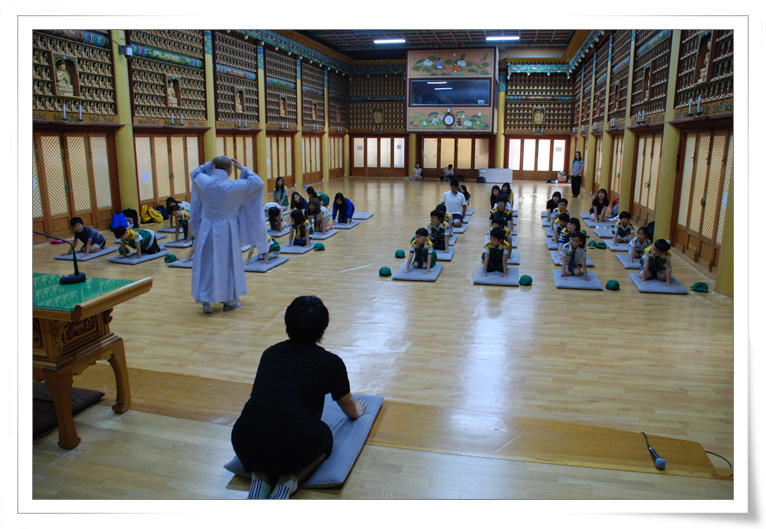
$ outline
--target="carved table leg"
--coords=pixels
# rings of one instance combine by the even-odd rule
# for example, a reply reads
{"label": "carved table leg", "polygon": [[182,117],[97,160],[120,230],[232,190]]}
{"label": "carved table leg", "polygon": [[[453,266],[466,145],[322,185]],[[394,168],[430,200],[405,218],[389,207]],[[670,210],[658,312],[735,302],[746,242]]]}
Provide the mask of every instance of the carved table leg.
{"label": "carved table leg", "polygon": [[113,344],[113,353],[108,360],[114,372],[116,383],[116,402],[111,408],[118,413],[123,413],[130,408],[131,399],[124,345],[122,338],[118,338]]}
{"label": "carved table leg", "polygon": [[58,443],[61,448],[70,450],[78,446],[81,440],[76,431],[72,415],[71,400],[71,392],[73,381],[73,376],[72,371],[43,369],[43,378],[53,401],[59,432],[59,439]]}

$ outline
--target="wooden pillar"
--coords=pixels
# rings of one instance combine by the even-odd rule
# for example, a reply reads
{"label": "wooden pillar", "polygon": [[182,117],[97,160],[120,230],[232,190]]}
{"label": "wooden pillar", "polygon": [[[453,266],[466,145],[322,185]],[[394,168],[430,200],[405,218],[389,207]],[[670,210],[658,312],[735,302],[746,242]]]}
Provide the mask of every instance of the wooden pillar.
{"label": "wooden pillar", "polygon": [[215,92],[215,66],[212,54],[212,33],[209,29],[204,32],[205,44],[204,62],[205,74],[206,98],[207,118],[206,123],[208,130],[204,132],[203,139],[204,154],[203,161],[210,161],[221,153],[217,153],[216,139]]}
{"label": "wooden pillar", "polygon": [[725,209],[724,231],[722,236],[720,253],[718,261],[718,267],[715,285],[714,289],[717,293],[732,297],[734,296],[734,206],[733,202],[734,196],[734,178],[731,178],[729,187],[726,191],[727,195]]}
{"label": "wooden pillar", "polygon": [[[612,155],[612,136],[606,132],[609,122],[610,90],[611,74],[612,38],[611,35],[608,50],[608,57],[606,69],[604,113],[602,117],[602,129],[604,132],[602,135],[602,154],[600,163],[601,171],[599,178],[598,188],[606,188],[610,172],[610,163]],[[598,189],[594,192],[597,193]]]}
{"label": "wooden pillar", "polygon": [[595,89],[595,70],[596,58],[594,55],[593,66],[588,74],[590,79],[590,96],[588,118],[587,124],[588,128],[587,136],[584,141],[587,141],[587,153],[585,159],[585,167],[581,189],[581,193],[585,194],[586,189],[591,195],[595,172],[596,147],[596,139],[593,133]]}
{"label": "wooden pillar", "polygon": [[[409,133],[408,138],[408,176],[412,176],[414,169],[416,162],[417,164],[421,153],[417,152],[417,135],[414,133]],[[421,163],[421,169],[422,167],[422,161]]]}
{"label": "wooden pillar", "polygon": [[126,44],[125,32],[121,30],[111,30],[111,36],[112,52],[114,60],[115,93],[118,123],[124,125],[115,132],[116,161],[119,180],[119,195],[122,209],[130,208],[139,211],[139,201],[137,175],[130,95],[130,81],[128,71],[128,59],[124,56],[119,54],[118,46]]}
{"label": "wooden pillar", "polygon": [[623,141],[623,155],[622,166],[620,172],[621,176],[620,181],[620,202],[619,211],[630,211],[632,201],[633,179],[633,172],[635,160],[636,139],[636,135],[630,128],[632,121],[631,116],[632,94],[633,77],[635,53],[635,30],[632,30],[631,44],[627,85],[628,87],[625,114],[625,121]]}
{"label": "wooden pillar", "polygon": [[267,182],[269,153],[267,149],[267,143],[266,122],[267,115],[264,62],[264,54],[263,43],[259,42],[257,49],[257,66],[258,88],[258,117],[259,115],[258,129],[256,133],[256,173],[260,175],[265,184]]}
{"label": "wooden pillar", "polygon": [[496,114],[497,124],[497,133],[495,139],[495,153],[493,168],[504,168],[505,140],[504,132],[505,128],[505,116],[507,84],[506,79],[501,76],[500,79],[498,95],[498,106]]}
{"label": "wooden pillar", "polygon": [[296,104],[297,110],[296,121],[297,131],[294,137],[293,154],[293,167],[295,175],[295,187],[299,187],[303,186],[303,161],[302,124],[302,90],[301,67],[301,58],[298,58],[296,62],[297,69],[296,82]]}
{"label": "wooden pillar", "polygon": [[664,116],[664,125],[662,141],[662,149],[656,195],[655,212],[655,239],[662,238],[666,239],[673,243],[670,239],[672,214],[675,198],[675,188],[677,173],[677,156],[680,144],[680,129],[670,124],[673,119],[676,88],[677,70],[680,46],[681,30],[673,30],[672,34],[667,94]]}
{"label": "wooden pillar", "polygon": [[348,133],[346,133],[343,138],[344,167],[344,178],[350,178],[351,161],[350,146],[350,137]]}

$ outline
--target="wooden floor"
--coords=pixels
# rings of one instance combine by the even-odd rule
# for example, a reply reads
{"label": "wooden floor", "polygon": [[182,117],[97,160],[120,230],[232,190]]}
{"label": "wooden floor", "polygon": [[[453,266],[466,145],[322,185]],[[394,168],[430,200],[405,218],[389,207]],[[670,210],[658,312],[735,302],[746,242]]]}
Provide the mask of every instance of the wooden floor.
{"label": "wooden floor", "polygon": [[[402,263],[393,253],[404,248],[448,188],[443,182],[354,178],[314,186],[331,196],[340,190],[362,211],[374,211],[375,216],[323,242],[327,251],[296,256],[265,274],[247,273],[249,292],[240,310],[204,315],[190,295],[191,270],[168,268],[161,259],[135,266],[115,265],[100,257],[79,265],[88,276],[131,279],[154,277],[152,291],[115,309],[112,330],[124,338],[129,368],[149,372],[251,384],[263,349],[284,339],[283,309],[298,295],[311,294],[321,297],[330,310],[330,324],[321,345],[344,358],[353,392],[384,396],[387,401],[486,414],[562,421],[694,441],[734,463],[733,300],[714,292],[681,296],[640,294],[611,250],[588,249],[602,286],[611,278],[620,281],[620,291],[556,290],[539,214],[555,189],[570,197],[569,186],[517,181],[519,275],[531,275],[534,284],[526,287],[473,286],[472,281],[486,233],[490,184],[468,184],[475,213],[436,283],[399,282],[377,275],[381,265],[396,270]],[[33,499],[209,499],[244,498],[248,484],[220,467],[232,457],[229,423],[185,418],[184,411],[204,408],[210,396],[201,389],[173,394],[174,410],[152,413],[133,409],[120,417],[107,406],[94,406],[74,419],[83,443],[70,453],[57,447],[55,433],[33,443]],[[342,489],[299,491],[293,498],[346,499],[732,499],[735,493],[732,481],[477,457],[457,449],[452,453],[366,445]],[[69,274],[71,264],[52,258],[65,250],[64,245],[34,245],[32,263],[34,272]],[[684,257],[673,258],[673,274],[687,287],[700,280],[714,287],[714,279]],[[570,212],[588,210],[590,198],[570,199]],[[731,474],[723,459],[709,458],[722,476]],[[181,258],[188,249],[173,250]]]}

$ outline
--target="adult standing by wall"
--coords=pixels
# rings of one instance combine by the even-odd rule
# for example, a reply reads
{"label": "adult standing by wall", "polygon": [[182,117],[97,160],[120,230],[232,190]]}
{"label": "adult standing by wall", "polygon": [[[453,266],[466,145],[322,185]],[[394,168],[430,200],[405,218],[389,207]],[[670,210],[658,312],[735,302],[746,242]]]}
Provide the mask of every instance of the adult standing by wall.
{"label": "adult standing by wall", "polygon": [[346,368],[342,359],[318,345],[329,323],[329,312],[320,299],[314,296],[302,296],[294,299],[286,310],[284,318],[288,339],[266,349],[261,356],[250,396],[232,430],[231,438],[233,447],[246,472],[253,472],[249,499],[287,499],[297,488],[299,483],[311,474],[331,454],[333,447],[333,437],[330,427],[321,420],[326,394],[330,394],[349,419],[354,420],[364,414],[367,405],[363,400],[356,401],[352,396]]}
{"label": "adult standing by wall", "polygon": [[574,159],[572,163],[571,181],[572,197],[579,197],[584,170],[584,162],[580,151],[576,151]]}
{"label": "adult standing by wall", "polygon": [[[261,250],[268,251],[266,228],[263,213],[263,182],[258,175],[234,159],[221,155],[191,172],[192,194],[189,226],[191,233],[196,235],[195,244],[195,256],[192,269],[192,295],[197,302],[203,304],[203,312],[212,313],[211,303],[223,303],[223,310],[232,310],[241,306],[239,297],[247,293],[247,289],[241,248],[243,244],[254,244]],[[239,180],[229,180],[233,167],[240,170]]]}

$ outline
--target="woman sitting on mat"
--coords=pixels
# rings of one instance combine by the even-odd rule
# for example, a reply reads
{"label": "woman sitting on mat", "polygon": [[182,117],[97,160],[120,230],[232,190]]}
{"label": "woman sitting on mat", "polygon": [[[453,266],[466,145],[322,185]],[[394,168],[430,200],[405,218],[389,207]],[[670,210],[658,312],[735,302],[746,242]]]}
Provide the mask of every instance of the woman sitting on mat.
{"label": "woman sitting on mat", "polygon": [[355,401],[352,395],[345,365],[341,358],[318,345],[329,322],[329,312],[320,299],[314,296],[303,296],[294,299],[285,312],[285,322],[288,339],[269,348],[262,354],[250,396],[232,430],[232,446],[246,472],[253,472],[249,499],[287,499],[297,488],[299,483],[307,477],[330,455],[334,444],[331,429],[321,419],[326,394],[329,392],[349,419],[358,419],[368,407],[364,401]]}

